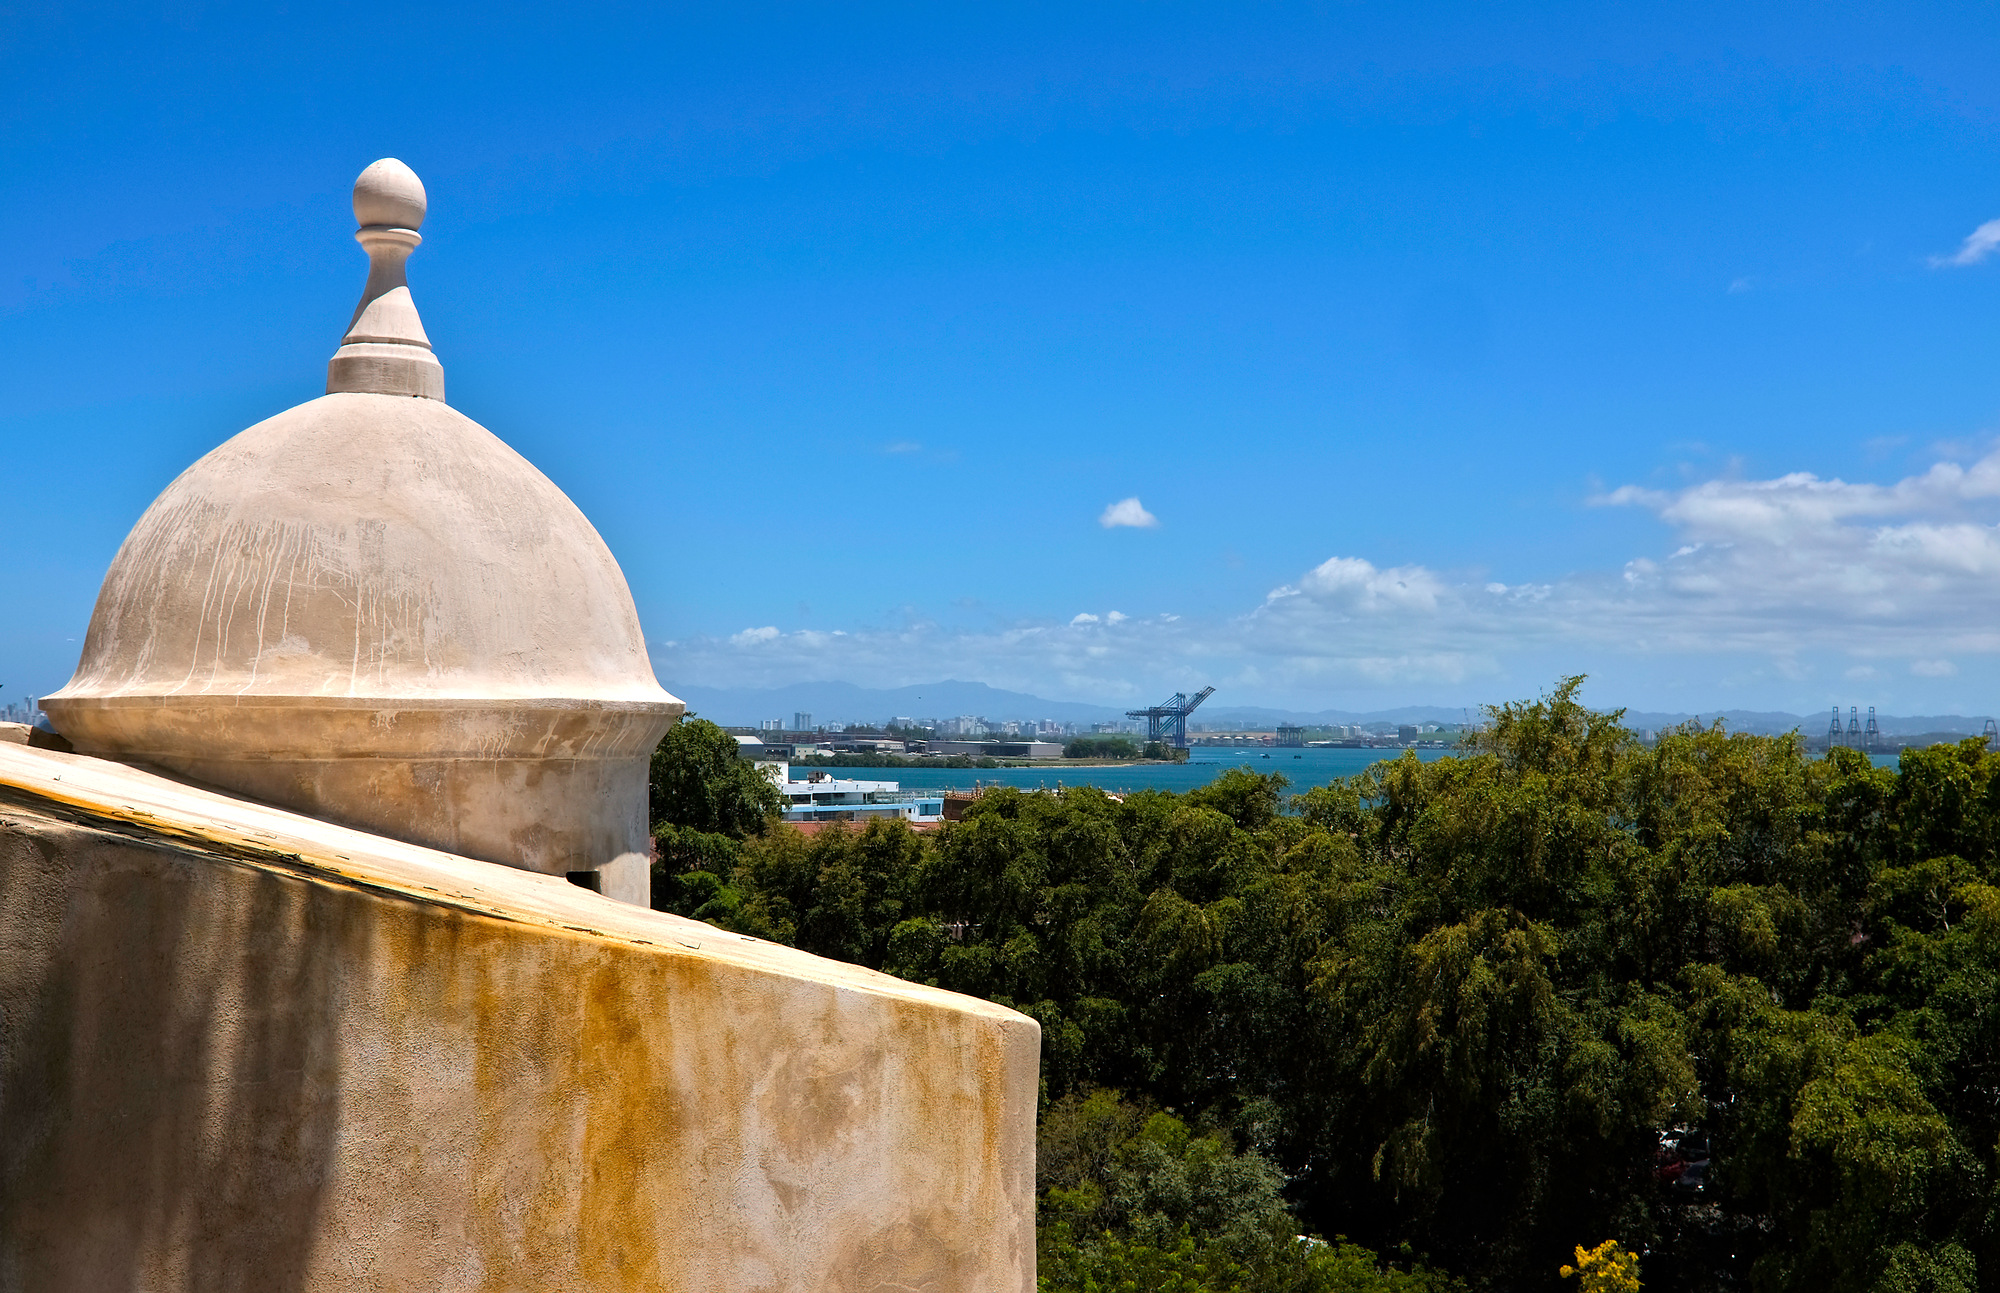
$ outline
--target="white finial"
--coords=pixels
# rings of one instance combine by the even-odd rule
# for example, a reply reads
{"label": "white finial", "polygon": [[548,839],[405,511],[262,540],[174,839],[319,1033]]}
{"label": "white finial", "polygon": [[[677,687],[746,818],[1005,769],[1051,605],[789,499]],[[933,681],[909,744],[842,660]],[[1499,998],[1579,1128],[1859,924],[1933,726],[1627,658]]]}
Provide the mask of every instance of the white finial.
{"label": "white finial", "polygon": [[357,223],[362,226],[385,226],[419,230],[427,209],[427,197],[420,179],[407,165],[395,158],[385,158],[372,163],[357,177],[353,192],[353,208]]}
{"label": "white finial", "polygon": [[407,165],[392,157],[370,164],[355,181],[352,206],[360,227],[355,236],[370,256],[369,275],[360,301],[341,346],[329,365],[327,393],[362,392],[444,399],[442,367],[434,355],[407,285],[404,262],[423,239],[417,231],[427,211],[427,197],[421,181]]}

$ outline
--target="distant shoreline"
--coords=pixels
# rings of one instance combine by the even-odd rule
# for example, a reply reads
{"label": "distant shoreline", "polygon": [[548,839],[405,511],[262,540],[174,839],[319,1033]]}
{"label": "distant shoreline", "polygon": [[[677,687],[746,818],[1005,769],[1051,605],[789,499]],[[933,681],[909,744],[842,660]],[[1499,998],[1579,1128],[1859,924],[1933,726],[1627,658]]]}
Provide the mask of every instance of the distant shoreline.
{"label": "distant shoreline", "polygon": [[792,759],[791,767],[828,770],[873,768],[891,771],[899,769],[939,769],[955,771],[972,771],[1009,768],[1016,769],[1089,769],[1158,766],[1177,766],[1186,761],[1137,759],[1125,760],[1036,760],[962,756],[927,758],[921,755],[838,755],[835,760],[809,759]]}

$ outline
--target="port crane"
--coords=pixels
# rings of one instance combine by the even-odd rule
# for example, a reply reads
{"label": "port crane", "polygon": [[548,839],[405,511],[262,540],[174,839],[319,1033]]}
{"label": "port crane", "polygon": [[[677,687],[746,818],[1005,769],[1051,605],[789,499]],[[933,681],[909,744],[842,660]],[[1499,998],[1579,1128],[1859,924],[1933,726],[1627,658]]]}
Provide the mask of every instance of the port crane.
{"label": "port crane", "polygon": [[1191,697],[1178,692],[1160,705],[1127,712],[1126,717],[1147,720],[1147,741],[1164,740],[1176,748],[1187,749],[1186,720],[1189,715],[1216,691],[1215,687],[1209,686]]}

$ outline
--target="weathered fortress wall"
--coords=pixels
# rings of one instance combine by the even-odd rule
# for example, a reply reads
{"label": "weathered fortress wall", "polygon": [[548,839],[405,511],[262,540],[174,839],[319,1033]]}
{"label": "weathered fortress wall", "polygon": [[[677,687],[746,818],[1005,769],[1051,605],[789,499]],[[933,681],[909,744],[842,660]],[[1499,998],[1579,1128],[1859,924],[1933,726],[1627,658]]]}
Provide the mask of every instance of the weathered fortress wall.
{"label": "weathered fortress wall", "polygon": [[[1034,1287],[1033,1160],[1040,1031],[1018,1013],[646,910],[647,756],[684,707],[655,680],[630,592],[604,540],[551,481],[444,400],[443,377],[403,274],[428,198],[408,166],[383,158],[356,180],[353,208],[371,271],[320,398],[262,421],[190,466],[143,515],[107,575],[74,677],[42,706],[79,754],[0,742],[0,1293],[291,1293],[298,1290],[665,1290],[706,1293],[1026,1293]],[[141,763],[235,792],[200,790]]]}
{"label": "weathered fortress wall", "polygon": [[202,790],[108,761],[0,743],[0,1289],[217,1293],[233,1290],[683,1290],[702,1293],[1022,1293],[1033,1288],[1033,1140],[1040,1035],[1033,1021],[1004,1009],[604,899],[554,877],[444,854]]}

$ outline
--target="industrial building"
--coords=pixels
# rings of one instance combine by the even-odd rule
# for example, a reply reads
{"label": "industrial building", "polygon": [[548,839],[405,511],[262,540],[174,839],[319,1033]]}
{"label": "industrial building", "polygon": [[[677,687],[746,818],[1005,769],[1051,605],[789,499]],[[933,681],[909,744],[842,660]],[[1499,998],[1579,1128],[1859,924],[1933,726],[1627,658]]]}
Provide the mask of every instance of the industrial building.
{"label": "industrial building", "polygon": [[1032,741],[957,741],[944,740],[926,742],[925,749],[926,753],[993,758],[1058,759],[1064,756],[1064,747],[1061,743]]}

